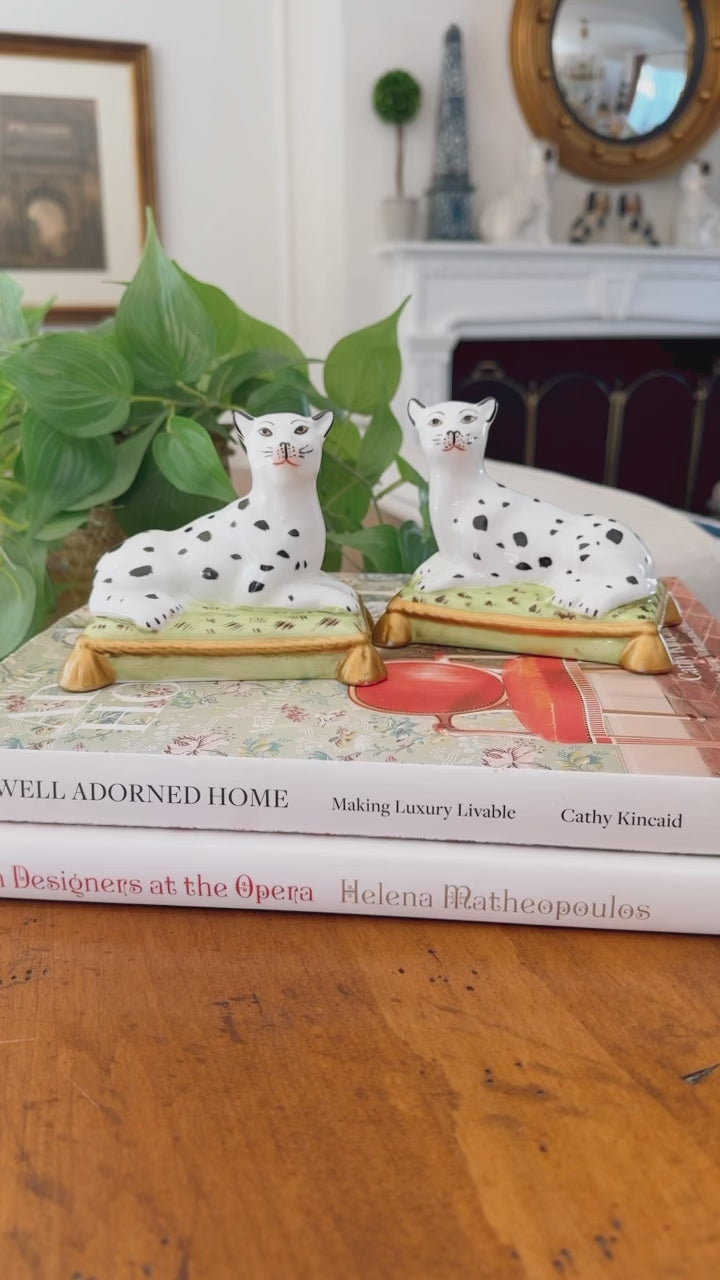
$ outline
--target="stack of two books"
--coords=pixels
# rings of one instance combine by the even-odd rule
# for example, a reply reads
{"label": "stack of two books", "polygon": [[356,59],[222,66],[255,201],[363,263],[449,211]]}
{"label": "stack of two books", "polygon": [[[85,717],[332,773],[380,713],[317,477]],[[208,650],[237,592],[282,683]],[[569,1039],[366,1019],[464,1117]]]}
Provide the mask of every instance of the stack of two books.
{"label": "stack of two books", "polygon": [[[196,681],[161,680],[116,684],[92,694],[65,694],[56,677],[85,617],[73,614],[0,664],[0,896],[83,902],[141,903],[391,915],[613,929],[720,933],[720,624],[677,582],[671,583],[685,620],[667,637],[675,663],[672,674],[653,678],[597,664],[416,646],[390,655],[385,683],[354,690],[332,681]],[[380,607],[396,583],[372,578],[362,584],[365,598]]]}

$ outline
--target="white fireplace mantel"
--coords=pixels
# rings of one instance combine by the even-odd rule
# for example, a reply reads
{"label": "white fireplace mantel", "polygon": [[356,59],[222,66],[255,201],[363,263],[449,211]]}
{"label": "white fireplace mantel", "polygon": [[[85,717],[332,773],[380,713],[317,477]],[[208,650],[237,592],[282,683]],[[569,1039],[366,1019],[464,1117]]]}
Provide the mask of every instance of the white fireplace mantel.
{"label": "white fireplace mantel", "polygon": [[392,273],[389,295],[395,307],[403,297],[411,298],[399,323],[404,372],[396,403],[403,422],[408,399],[416,397],[428,405],[448,398],[453,350],[462,338],[488,338],[706,336],[720,336],[720,254],[671,248],[635,248],[610,245],[585,246],[560,244],[545,247],[457,242],[414,242],[389,243],[379,249]]}

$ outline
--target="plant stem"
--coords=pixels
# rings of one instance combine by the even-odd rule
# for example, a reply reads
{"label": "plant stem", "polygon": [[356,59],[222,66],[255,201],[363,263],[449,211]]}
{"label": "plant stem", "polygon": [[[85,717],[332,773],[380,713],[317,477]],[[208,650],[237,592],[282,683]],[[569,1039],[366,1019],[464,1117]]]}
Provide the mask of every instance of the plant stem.
{"label": "plant stem", "polygon": [[404,144],[403,127],[401,123],[395,126],[396,132],[396,158],[395,177],[396,195],[398,199],[404,199]]}

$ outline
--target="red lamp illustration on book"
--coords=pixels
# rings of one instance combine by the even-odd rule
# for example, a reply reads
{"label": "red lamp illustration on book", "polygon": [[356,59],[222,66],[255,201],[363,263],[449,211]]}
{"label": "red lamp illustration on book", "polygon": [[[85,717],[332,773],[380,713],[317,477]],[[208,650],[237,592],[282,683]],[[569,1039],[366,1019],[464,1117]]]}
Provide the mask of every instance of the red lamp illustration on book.
{"label": "red lamp illustration on book", "polygon": [[[533,735],[551,743],[660,746],[691,746],[701,750],[720,748],[720,721],[706,716],[691,700],[667,697],[661,677],[652,681],[663,691],[658,699],[637,698],[638,705],[607,706],[592,681],[592,674],[607,672],[606,666],[568,662],[556,658],[532,655],[503,658],[493,654],[452,656],[446,653],[432,658],[398,659],[386,663],[387,680],[374,686],[348,689],[353,702],[375,712],[434,717],[434,730],[452,734]],[[515,715],[520,727],[498,727],[497,720],[469,727],[456,724],[460,716],[505,710]],[[624,734],[613,729],[612,717],[641,718],[648,732]],[[683,727],[686,737],[661,732],[671,724]]]}

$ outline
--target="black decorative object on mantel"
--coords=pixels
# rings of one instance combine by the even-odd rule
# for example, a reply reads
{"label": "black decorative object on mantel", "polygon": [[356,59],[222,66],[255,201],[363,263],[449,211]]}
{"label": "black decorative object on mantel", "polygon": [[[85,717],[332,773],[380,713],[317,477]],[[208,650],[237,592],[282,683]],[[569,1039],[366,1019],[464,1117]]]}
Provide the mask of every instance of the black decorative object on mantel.
{"label": "black decorative object on mantel", "polygon": [[475,240],[473,209],[473,187],[469,179],[466,101],[461,32],[457,25],[452,25],[446,32],[444,44],[441,90],[436,131],[433,184],[428,192],[429,209],[428,226],[428,239]]}

